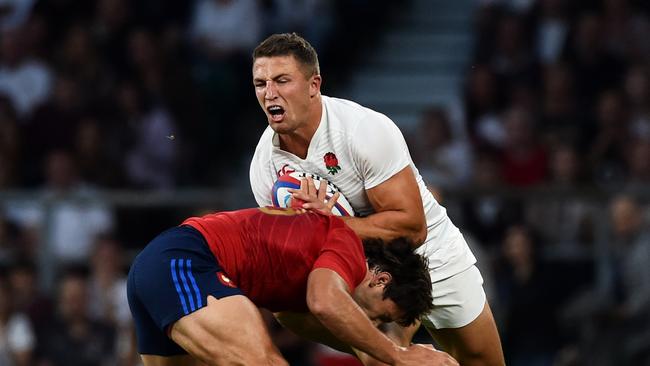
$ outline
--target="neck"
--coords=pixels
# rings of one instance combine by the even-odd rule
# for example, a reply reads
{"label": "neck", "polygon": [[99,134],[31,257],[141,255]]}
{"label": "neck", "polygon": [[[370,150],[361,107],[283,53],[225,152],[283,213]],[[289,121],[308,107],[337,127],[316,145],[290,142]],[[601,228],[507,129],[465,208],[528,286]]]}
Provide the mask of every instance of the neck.
{"label": "neck", "polygon": [[312,103],[308,114],[306,123],[300,128],[286,134],[279,134],[280,148],[297,156],[302,159],[306,158],[310,143],[320,124],[323,112],[322,101],[319,94],[317,95]]}

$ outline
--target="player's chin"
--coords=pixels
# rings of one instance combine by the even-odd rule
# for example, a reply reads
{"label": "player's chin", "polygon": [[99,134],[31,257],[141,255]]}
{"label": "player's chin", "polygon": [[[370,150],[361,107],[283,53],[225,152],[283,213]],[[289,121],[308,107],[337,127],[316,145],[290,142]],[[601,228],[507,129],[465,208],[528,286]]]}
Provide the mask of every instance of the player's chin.
{"label": "player's chin", "polygon": [[271,120],[269,120],[269,124],[272,129],[277,133],[280,134],[284,134],[292,132],[292,130],[289,125],[285,122],[284,121],[278,122]]}

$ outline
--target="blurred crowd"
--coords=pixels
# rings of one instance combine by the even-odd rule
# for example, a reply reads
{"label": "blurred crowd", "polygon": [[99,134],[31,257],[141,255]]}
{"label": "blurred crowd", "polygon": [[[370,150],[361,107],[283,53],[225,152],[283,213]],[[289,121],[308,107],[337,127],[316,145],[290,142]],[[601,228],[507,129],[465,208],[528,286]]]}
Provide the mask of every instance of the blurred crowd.
{"label": "blurred crowd", "polygon": [[[374,29],[380,28],[394,6],[389,1],[343,0],[227,0],[157,1],[145,0],[0,0],[0,193],[29,190],[29,195],[5,196],[0,203],[0,366],[135,365],[137,361],[123,281],[134,253],[162,229],[178,223],[185,214],[176,208],[142,211],[114,208],[100,195],[103,189],[124,189],[169,192],[178,187],[226,187],[242,177],[258,136],[267,125],[254,97],[251,76],[251,54],[255,45],[272,32],[296,31],[307,38],[317,49],[331,85],[345,78],[366,44],[370,46]],[[298,343],[290,334],[283,343],[279,328],[278,341],[306,360],[305,343]]]}
{"label": "blurred crowd", "polygon": [[[650,41],[650,2],[627,0],[575,1],[559,0],[482,0],[476,15],[473,59],[467,71],[461,113],[453,113],[444,106],[432,106],[423,113],[417,130],[409,138],[412,153],[425,180],[436,189],[454,222],[459,225],[477,252],[488,286],[509,365],[650,365],[650,205]],[[458,192],[445,203],[445,191]]]}
{"label": "blurred crowd", "polygon": [[[404,3],[361,0],[195,0],[191,1],[113,0],[0,0],[0,191],[29,189],[33,195],[0,200],[0,365],[137,365],[132,329],[124,288],[130,259],[156,232],[181,221],[186,212],[176,210],[121,210],[111,206],[97,193],[106,188],[170,191],[180,187],[225,187],[247,170],[248,159],[265,124],[250,85],[251,49],[270,32],[295,31],[306,37],[319,52],[327,88],[344,84],[348,75]],[[420,172],[472,246],[486,282],[486,290],[499,325],[509,365],[650,365],[650,44],[650,3],[642,0],[481,0],[475,15],[473,60],[468,66],[459,114],[436,104],[423,111],[417,129],[406,136]],[[291,335],[268,318],[275,341],[293,365],[320,366],[350,362]],[[41,283],[43,265],[49,263],[56,277],[51,287]]]}

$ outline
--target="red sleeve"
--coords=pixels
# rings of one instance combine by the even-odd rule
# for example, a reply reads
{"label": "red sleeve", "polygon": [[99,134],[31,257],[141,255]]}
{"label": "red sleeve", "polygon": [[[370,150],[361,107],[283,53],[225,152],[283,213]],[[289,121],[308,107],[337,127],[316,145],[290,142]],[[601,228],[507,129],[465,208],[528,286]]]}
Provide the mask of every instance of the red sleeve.
{"label": "red sleeve", "polygon": [[366,259],[361,241],[355,233],[347,227],[343,228],[338,228],[330,232],[327,240],[319,256],[314,264],[313,269],[320,268],[326,268],[334,271],[341,276],[348,285],[350,293],[362,282],[365,277],[367,270]]}

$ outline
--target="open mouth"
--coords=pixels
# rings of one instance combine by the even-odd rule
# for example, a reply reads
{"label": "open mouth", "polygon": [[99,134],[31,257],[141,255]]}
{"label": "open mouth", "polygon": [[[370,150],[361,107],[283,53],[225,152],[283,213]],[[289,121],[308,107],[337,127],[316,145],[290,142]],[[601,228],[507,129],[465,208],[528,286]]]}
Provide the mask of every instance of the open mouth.
{"label": "open mouth", "polygon": [[282,120],[284,116],[285,110],[281,106],[273,105],[268,107],[267,108],[267,112],[268,111],[270,115],[272,120],[278,122]]}

